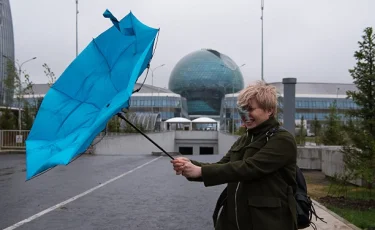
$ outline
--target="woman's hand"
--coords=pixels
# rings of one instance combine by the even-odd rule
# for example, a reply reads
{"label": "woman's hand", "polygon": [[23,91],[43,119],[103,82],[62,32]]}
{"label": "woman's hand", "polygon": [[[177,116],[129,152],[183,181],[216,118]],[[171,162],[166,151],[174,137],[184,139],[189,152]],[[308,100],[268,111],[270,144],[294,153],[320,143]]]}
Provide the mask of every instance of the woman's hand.
{"label": "woman's hand", "polygon": [[178,157],[173,160],[171,160],[171,162],[173,165],[174,170],[176,171],[176,175],[181,175],[183,170],[184,170],[185,164],[190,163],[190,160],[188,158],[182,157]]}
{"label": "woman's hand", "polygon": [[186,162],[182,171],[182,175],[186,177],[187,178],[197,178],[201,177],[201,167],[195,165],[190,162]]}

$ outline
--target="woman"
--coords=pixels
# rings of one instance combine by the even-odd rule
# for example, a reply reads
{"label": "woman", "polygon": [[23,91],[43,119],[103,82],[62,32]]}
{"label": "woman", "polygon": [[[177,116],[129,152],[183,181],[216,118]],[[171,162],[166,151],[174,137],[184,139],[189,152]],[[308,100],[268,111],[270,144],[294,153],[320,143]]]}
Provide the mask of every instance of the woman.
{"label": "woman", "polygon": [[218,220],[214,220],[215,230],[240,230],[244,229],[263,230],[291,230],[296,229],[295,201],[293,196],[296,186],[296,161],[297,151],[294,137],[284,129],[278,129],[279,123],[275,117],[277,110],[277,97],[275,87],[268,85],[263,82],[258,82],[249,86],[240,92],[237,103],[239,112],[247,130],[233,145],[225,156],[218,163],[203,163],[180,157],[171,161],[177,176],[181,174],[191,181],[202,181],[205,186],[213,186],[227,183],[227,187],[222,195],[216,210],[223,204]]}

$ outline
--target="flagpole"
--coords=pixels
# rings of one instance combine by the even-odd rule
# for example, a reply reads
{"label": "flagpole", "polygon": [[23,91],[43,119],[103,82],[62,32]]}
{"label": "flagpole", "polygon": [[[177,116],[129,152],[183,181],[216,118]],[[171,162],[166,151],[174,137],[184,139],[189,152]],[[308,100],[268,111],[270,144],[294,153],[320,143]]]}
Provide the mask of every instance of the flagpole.
{"label": "flagpole", "polygon": [[264,63],[263,59],[264,61],[263,54],[263,21],[264,17],[263,16],[264,4],[264,0],[261,0],[261,80],[264,81]]}
{"label": "flagpole", "polygon": [[117,113],[117,117],[118,116],[126,122],[141,134],[145,137],[157,147],[164,153],[168,156],[173,160],[175,159],[169,154],[161,147],[151,139],[144,133],[129,121],[126,118],[122,113]]}
{"label": "flagpole", "polygon": [[78,0],[76,0],[76,58],[78,55],[78,12],[79,14],[78,7]]}

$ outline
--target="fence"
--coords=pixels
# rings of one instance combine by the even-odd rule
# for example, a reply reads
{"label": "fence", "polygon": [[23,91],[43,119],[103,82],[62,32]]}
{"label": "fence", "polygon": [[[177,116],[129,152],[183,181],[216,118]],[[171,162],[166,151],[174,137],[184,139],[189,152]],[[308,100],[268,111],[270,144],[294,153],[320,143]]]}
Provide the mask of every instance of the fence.
{"label": "fence", "polygon": [[22,131],[16,130],[0,130],[0,149],[24,149],[27,147],[26,146],[25,142],[27,138],[30,131],[28,130],[20,130]]}

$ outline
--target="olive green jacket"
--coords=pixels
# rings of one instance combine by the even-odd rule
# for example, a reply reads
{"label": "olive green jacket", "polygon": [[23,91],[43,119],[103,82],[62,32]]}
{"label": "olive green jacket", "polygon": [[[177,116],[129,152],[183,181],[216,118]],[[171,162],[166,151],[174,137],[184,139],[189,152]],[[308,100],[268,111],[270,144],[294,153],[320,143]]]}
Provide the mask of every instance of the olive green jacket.
{"label": "olive green jacket", "polygon": [[205,186],[213,186],[223,184],[227,184],[227,199],[220,213],[215,229],[218,230],[243,230],[247,229],[258,230],[291,230],[296,229],[295,224],[295,201],[293,196],[296,186],[296,163],[297,151],[295,139],[290,133],[285,130],[279,130],[267,140],[266,135],[267,131],[280,125],[275,118],[271,118],[253,129],[249,130],[236,141],[225,156],[218,163],[203,163],[191,160],[193,164],[201,166],[202,170],[202,177],[194,180],[202,180]]}

